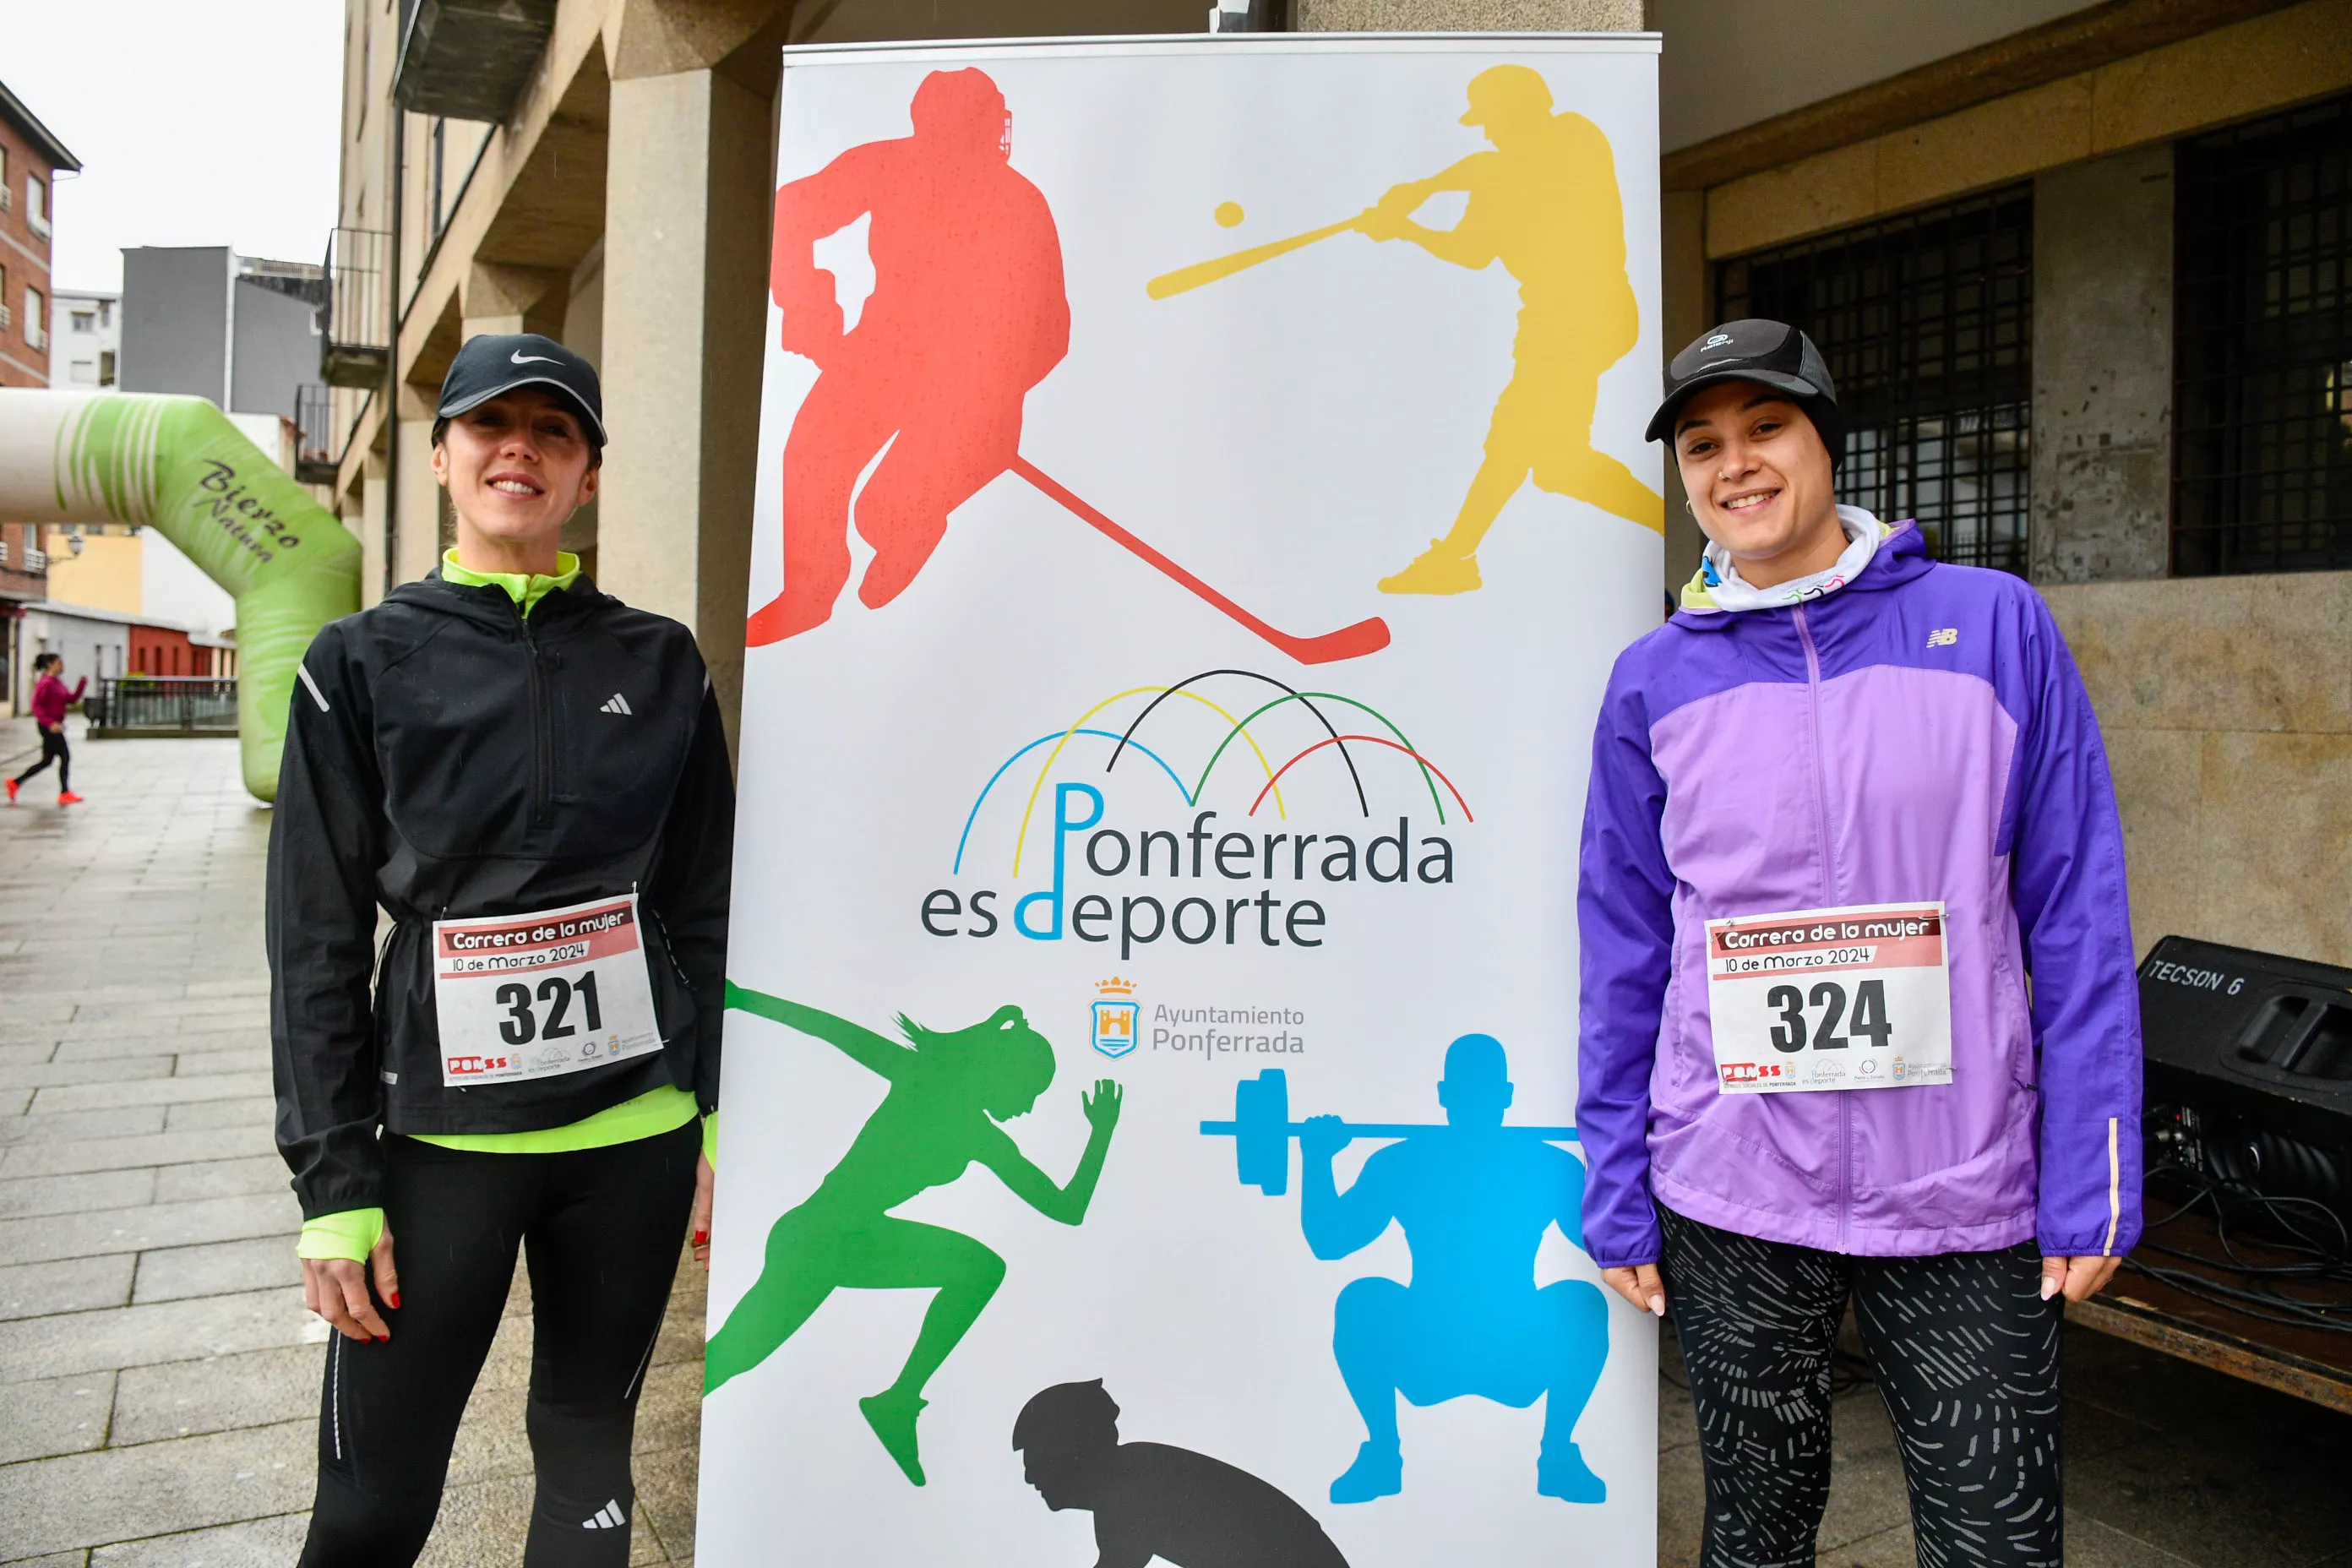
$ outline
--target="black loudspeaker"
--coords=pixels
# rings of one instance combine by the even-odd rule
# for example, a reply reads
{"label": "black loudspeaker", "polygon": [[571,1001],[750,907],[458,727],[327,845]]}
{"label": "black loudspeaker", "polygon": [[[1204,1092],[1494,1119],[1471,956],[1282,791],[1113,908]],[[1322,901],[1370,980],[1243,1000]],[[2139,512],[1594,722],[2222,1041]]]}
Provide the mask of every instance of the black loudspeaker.
{"label": "black loudspeaker", "polygon": [[2227,1220],[2343,1256],[2344,1236],[2352,1230],[2352,970],[2178,937],[2159,941],[2138,970],[2146,1057],[2146,1155],[2152,1185],[2180,1200],[2210,1188]]}

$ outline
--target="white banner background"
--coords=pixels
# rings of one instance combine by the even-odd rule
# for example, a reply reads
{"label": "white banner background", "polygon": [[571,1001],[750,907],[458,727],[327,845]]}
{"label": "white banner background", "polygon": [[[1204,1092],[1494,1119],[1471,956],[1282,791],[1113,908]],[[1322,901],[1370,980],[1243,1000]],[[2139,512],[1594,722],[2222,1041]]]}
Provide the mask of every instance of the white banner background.
{"label": "white banner background", "polygon": [[[1055,1047],[1055,1080],[1005,1131],[1058,1184],[1087,1142],[1081,1089],[1116,1078],[1126,1100],[1092,1207],[1075,1229],[1044,1219],[978,1164],[891,1211],[977,1238],[1006,1261],[1004,1284],[928,1387],[919,1433],[928,1485],[911,1487],[860,1418],[857,1400],[892,1384],[932,1293],[837,1289],[778,1352],[711,1394],[704,1408],[698,1560],[714,1564],[1088,1564],[1090,1516],[1046,1509],[1010,1444],[1016,1413],[1048,1385],[1101,1378],[1122,1408],[1121,1438],[1194,1448],[1267,1480],[1313,1513],[1355,1568],[1654,1560],[1655,1327],[1612,1303],[1605,1365],[1575,1436],[1608,1500],[1571,1505],[1534,1489],[1543,1412],[1468,1396],[1402,1411],[1403,1490],[1370,1504],[1327,1500],[1366,1435],[1333,1361],[1333,1301],[1351,1279],[1413,1275],[1400,1228],[1344,1260],[1318,1262],[1302,1238],[1297,1149],[1284,1197],[1241,1185],[1232,1142],[1197,1130],[1233,1114],[1236,1082],[1271,1066],[1287,1071],[1293,1115],[1433,1123],[1446,1044],[1465,1032],[1491,1033],[1508,1050],[1516,1123],[1573,1121],[1576,1026],[1575,854],[1594,711],[1614,654],[1660,618],[1661,538],[1653,531],[1528,484],[1478,552],[1486,586],[1456,596],[1391,596],[1374,589],[1451,525],[1512,366],[1517,287],[1501,265],[1470,272],[1412,245],[1344,234],[1168,300],[1146,297],[1151,276],[1339,220],[1486,145],[1461,119],[1470,79],[1494,63],[1523,62],[1608,136],[1622,195],[1640,342],[1603,376],[1592,442],[1657,489],[1661,455],[1640,437],[1657,387],[1655,45],[1643,39],[1272,37],[789,51],[781,112],[780,183],[817,172],[850,146],[908,135],[910,99],[929,71],[980,66],[1010,104],[1012,166],[1043,191],[1058,226],[1073,321],[1068,355],[1027,397],[1022,454],[1103,511],[1280,628],[1316,634],[1379,614],[1394,632],[1385,652],[1310,668],[1293,662],[1009,474],[961,506],[920,577],[879,611],[845,590],[827,624],[748,656],[730,978],[895,1037],[894,1014],[950,1031],[1013,1003]],[[1112,828],[1265,832],[1445,838],[1452,882],[1369,883],[1292,881],[1289,847],[1275,879],[1096,877],[1073,836],[1066,898],[1300,896],[1322,905],[1321,946],[1265,946],[1246,909],[1233,943],[1106,945],[1015,935],[1013,900],[1050,887],[1056,783],[1099,788]],[[883,1080],[811,1036],[739,1011],[729,1014],[712,1331],[759,1277],[769,1227],[814,1192],[883,1099]],[[1160,769],[1074,736],[1042,784],[1013,878],[1022,813],[1051,746],[1029,752],[972,807],[1004,760],[1118,693],[1238,669],[1377,708],[1459,789],[1475,822],[1393,749],[1351,745],[1370,816],[1332,748],[1300,761],[1252,817],[1265,775],[1324,733],[1297,702],[1253,724],[1266,763],[1235,742],[1192,807]],[[816,367],[780,348],[772,304],[751,605],[781,588],[781,449]],[[1150,1043],[1158,1007],[1284,1008],[1304,1016],[1297,1055],[1181,1054]],[[1229,723],[1189,700],[1166,702],[1137,734],[1192,786]],[[1115,1061],[1089,1047],[1098,981],[1133,982],[1145,1043]],[[928,935],[924,898],[995,889],[993,937]],[[1554,1230],[1542,1242],[1533,1282],[1598,1279],[1590,1259]],[[858,229],[818,248],[851,304],[866,287]],[[1230,675],[1197,688],[1238,718],[1278,692]],[[1149,695],[1104,707],[1087,727],[1124,731]],[[1323,704],[1345,733],[1387,733],[1361,710]],[[1343,1188],[1379,1144],[1357,1141],[1336,1162]],[[1437,197],[1421,216],[1444,227],[1461,198]]]}

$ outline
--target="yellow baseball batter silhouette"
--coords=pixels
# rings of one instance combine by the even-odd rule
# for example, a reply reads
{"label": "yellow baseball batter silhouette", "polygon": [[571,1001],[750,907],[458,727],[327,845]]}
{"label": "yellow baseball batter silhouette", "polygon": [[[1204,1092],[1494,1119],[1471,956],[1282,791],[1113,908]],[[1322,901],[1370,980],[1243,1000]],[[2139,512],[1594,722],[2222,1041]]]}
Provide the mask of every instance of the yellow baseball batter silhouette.
{"label": "yellow baseball batter silhouette", "polygon": [[[1620,462],[1591,446],[1600,375],[1633,348],[1638,333],[1638,306],[1628,277],[1622,213],[1611,145],[1598,127],[1580,113],[1553,113],[1553,98],[1541,75],[1528,67],[1504,64],[1482,72],[1470,82],[1463,123],[1482,126],[1494,149],[1472,154],[1433,178],[1397,185],[1356,222],[1373,239],[1409,239],[1439,258],[1475,270],[1499,260],[1519,283],[1522,304],[1514,348],[1515,374],[1495,405],[1481,465],[1449,533],[1379,587],[1388,593],[1454,594],[1481,585],[1475,552],[1498,513],[1526,480],[1663,532],[1663,500]],[[1465,215],[1452,230],[1433,230],[1415,222],[1411,215],[1433,195],[1452,190],[1468,193]]]}
{"label": "yellow baseball batter silhouette", "polygon": [[[1554,113],[1552,93],[1539,72],[1524,66],[1502,64],[1473,78],[1462,123],[1482,127],[1491,146],[1426,179],[1398,184],[1355,219],[1171,273],[1150,285],[1152,298],[1166,298],[1349,229],[1377,240],[1410,240],[1440,259],[1476,271],[1499,261],[1518,282],[1522,304],[1514,347],[1515,374],[1493,410],[1484,458],[1449,532],[1379,587],[1388,593],[1452,595],[1482,585],[1475,552],[1502,509],[1527,481],[1663,533],[1663,499],[1590,441],[1601,375],[1636,344],[1638,307],[1627,271],[1622,209],[1611,146],[1599,126],[1575,111]],[[1427,227],[1412,216],[1431,197],[1450,191],[1467,195],[1464,216],[1450,231]]]}

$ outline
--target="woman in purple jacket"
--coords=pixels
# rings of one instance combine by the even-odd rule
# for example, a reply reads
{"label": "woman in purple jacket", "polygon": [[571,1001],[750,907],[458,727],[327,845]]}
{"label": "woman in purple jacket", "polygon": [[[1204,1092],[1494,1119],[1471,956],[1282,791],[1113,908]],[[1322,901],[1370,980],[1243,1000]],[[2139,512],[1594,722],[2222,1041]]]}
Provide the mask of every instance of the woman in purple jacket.
{"label": "woman in purple jacket", "polygon": [[2140,1035],[2120,829],[2095,714],[2047,607],[2019,577],[1931,562],[1914,523],[1889,526],[1832,497],[1843,432],[1831,378],[1811,342],[1782,322],[1727,322],[1678,354],[1648,437],[1670,441],[1708,548],[1677,614],[1619,658],[1599,721],[1581,850],[1580,1133],[1590,1163],[1584,1232],[1608,1282],[1640,1309],[1675,1315],[1703,1436],[1708,1568],[1810,1563],[1830,1479],[1830,1353],[1849,1300],[1901,1442],[1921,1563],[2056,1564],[2061,1560],[2057,1297],[2080,1301],[2103,1287],[2140,1232]]}

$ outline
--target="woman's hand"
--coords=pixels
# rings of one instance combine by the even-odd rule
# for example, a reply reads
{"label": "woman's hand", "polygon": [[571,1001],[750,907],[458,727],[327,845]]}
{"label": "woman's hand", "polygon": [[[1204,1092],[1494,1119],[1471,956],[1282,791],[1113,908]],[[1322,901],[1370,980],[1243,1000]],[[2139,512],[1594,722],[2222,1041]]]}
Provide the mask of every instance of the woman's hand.
{"label": "woman's hand", "polygon": [[2068,1302],[2085,1301],[2107,1285],[2123,1261],[2119,1256],[2082,1256],[2078,1257],[2043,1257],[2042,1263],[2042,1297],[2045,1301],[2062,1294]]}
{"label": "woman's hand", "polygon": [[1601,1272],[1604,1282],[1637,1309],[1662,1318],[1665,1315],[1665,1301],[1661,1275],[1654,1263],[1637,1266],[1602,1268]]}
{"label": "woman's hand", "polygon": [[302,1259],[305,1306],[350,1339],[387,1342],[391,1333],[370,1296],[369,1277],[373,1272],[375,1297],[394,1310],[401,1306],[392,1234],[386,1226],[365,1264],[345,1259]]}
{"label": "woman's hand", "polygon": [[708,1272],[710,1251],[709,1240],[715,1193],[715,1170],[707,1155],[698,1155],[696,1172],[696,1188],[690,1214],[690,1232],[694,1258]]}

